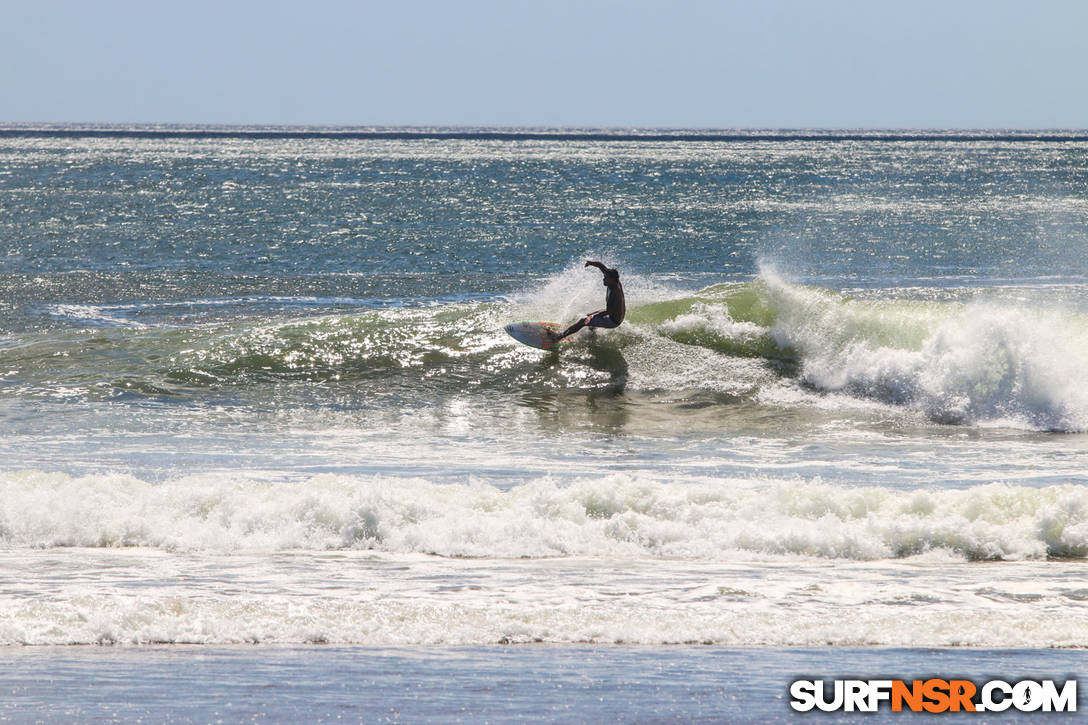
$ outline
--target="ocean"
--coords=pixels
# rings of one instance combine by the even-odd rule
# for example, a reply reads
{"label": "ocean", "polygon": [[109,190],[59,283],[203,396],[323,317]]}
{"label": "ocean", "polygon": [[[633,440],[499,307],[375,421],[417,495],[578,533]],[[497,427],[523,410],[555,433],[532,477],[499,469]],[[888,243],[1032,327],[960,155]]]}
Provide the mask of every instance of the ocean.
{"label": "ocean", "polygon": [[[788,721],[788,685],[799,676],[1076,676],[1088,639],[1088,138],[1080,132],[701,131],[12,126],[0,127],[0,659],[1,720],[161,720],[570,721]],[[517,320],[572,321],[604,306],[601,276],[586,259],[620,269],[629,314],[619,329],[580,332],[558,355],[518,345],[502,328]]]}

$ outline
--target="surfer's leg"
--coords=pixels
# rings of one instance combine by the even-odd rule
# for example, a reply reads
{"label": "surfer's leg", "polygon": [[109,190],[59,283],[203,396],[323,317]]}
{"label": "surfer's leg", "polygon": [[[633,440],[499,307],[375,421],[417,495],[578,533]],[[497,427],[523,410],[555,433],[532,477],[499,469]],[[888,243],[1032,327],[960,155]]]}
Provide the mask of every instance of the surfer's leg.
{"label": "surfer's leg", "polygon": [[618,325],[607,311],[600,311],[589,316],[586,320],[586,324],[592,328],[604,328],[609,329],[617,327]]}
{"label": "surfer's leg", "polygon": [[556,335],[555,340],[558,341],[581,330],[584,327],[591,322],[594,317],[600,314],[600,312],[594,312],[579,320],[562,332]]}
{"label": "surfer's leg", "polygon": [[587,319],[581,319],[560,333],[556,333],[555,340],[558,341],[581,330],[587,323]]}

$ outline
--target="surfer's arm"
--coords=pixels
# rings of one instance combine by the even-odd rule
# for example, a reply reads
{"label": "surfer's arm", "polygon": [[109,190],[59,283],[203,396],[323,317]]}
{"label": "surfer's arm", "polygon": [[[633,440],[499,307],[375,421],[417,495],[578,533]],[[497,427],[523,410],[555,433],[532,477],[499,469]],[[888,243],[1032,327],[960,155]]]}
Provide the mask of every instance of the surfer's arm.
{"label": "surfer's arm", "polygon": [[604,273],[605,272],[615,271],[616,270],[611,270],[607,267],[600,261],[586,261],[584,266],[587,267],[593,266],[597,268]]}

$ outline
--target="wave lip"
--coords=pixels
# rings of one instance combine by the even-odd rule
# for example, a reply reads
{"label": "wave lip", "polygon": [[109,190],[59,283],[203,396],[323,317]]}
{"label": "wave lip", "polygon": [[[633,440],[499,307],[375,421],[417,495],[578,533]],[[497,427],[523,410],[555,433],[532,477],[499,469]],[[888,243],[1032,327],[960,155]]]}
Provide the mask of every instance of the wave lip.
{"label": "wave lip", "polygon": [[850,300],[830,292],[794,286],[768,274],[764,279],[777,316],[770,333],[780,347],[797,350],[803,382],[819,390],[845,392],[915,409],[938,422],[964,424],[997,424],[1030,429],[1069,432],[1088,432],[1088,319],[1076,311],[1004,301],[933,302],[895,299]]}

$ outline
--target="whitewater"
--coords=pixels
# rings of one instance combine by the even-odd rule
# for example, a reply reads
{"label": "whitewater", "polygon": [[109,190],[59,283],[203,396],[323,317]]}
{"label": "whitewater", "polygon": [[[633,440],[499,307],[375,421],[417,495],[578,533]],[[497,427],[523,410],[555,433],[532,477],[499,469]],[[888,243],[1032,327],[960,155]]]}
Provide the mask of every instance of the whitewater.
{"label": "whitewater", "polygon": [[[1030,300],[1021,289],[842,293],[789,282],[770,270],[752,280],[677,292],[673,284],[634,276],[627,285],[636,300],[624,329],[582,337],[557,357],[518,346],[500,327],[509,318],[567,319],[597,296],[572,267],[503,300],[445,302],[326,314],[278,311],[270,318],[188,323],[147,319],[148,304],[49,308],[50,317],[77,321],[75,330],[31,332],[2,351],[7,411],[66,407],[95,429],[64,436],[67,464],[56,470],[57,434],[42,429],[22,453],[27,464],[0,473],[0,543],[20,585],[6,597],[0,639],[4,644],[299,643],[460,645],[517,642],[757,645],[1082,646],[1088,596],[1079,575],[1088,551],[1088,494],[1083,486],[1086,334],[1078,287]],[[157,408],[181,404],[183,411],[163,422]]]}
{"label": "whitewater", "polygon": [[[446,137],[137,132],[55,128],[0,136],[0,291],[0,645],[490,647],[532,643],[575,646],[1084,648],[1088,643],[1088,270],[1083,253],[1088,147],[1079,137],[725,135]],[[603,288],[582,262],[599,258],[622,272],[629,314],[620,329],[582,333],[557,356],[521,346],[502,331],[513,320],[570,321],[602,306]]]}

